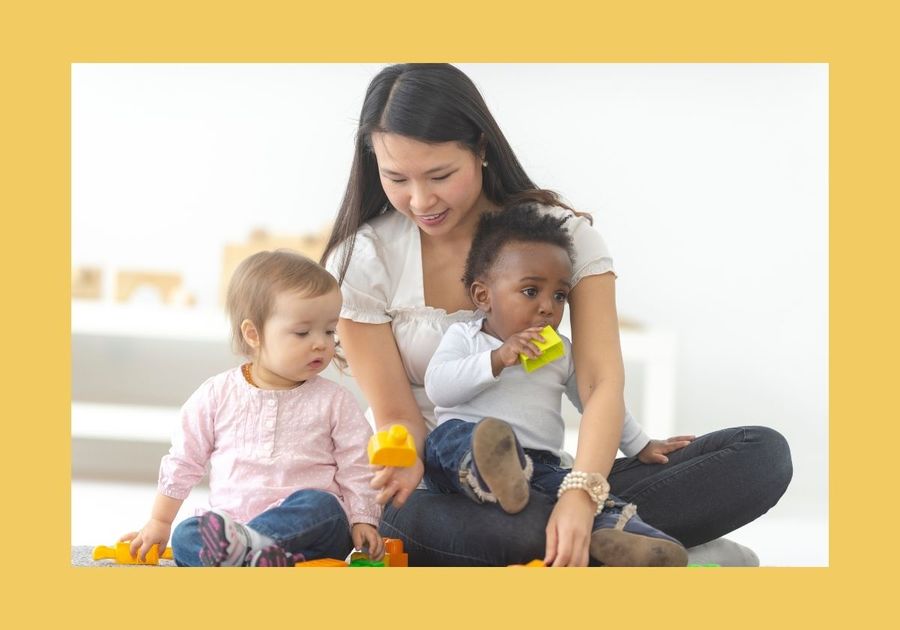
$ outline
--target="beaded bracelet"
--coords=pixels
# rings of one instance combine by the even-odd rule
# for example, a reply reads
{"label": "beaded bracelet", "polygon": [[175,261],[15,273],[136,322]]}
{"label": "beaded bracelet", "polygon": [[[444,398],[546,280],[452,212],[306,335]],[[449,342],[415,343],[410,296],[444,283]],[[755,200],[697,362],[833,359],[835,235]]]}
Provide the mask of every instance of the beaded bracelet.
{"label": "beaded bracelet", "polygon": [[606,479],[600,473],[590,473],[579,471],[571,470],[564,478],[559,487],[557,497],[560,498],[565,491],[576,489],[580,489],[585,491],[597,506],[595,515],[600,513],[603,510],[605,501],[609,493],[610,487]]}

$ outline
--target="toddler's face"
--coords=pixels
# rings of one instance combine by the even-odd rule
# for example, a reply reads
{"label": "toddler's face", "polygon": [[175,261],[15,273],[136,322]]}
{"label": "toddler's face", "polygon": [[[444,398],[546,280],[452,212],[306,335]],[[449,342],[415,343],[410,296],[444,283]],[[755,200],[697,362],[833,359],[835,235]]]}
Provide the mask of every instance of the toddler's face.
{"label": "toddler's face", "polygon": [[336,289],[319,297],[304,297],[296,291],[283,291],[276,296],[273,312],[264,324],[262,345],[257,360],[257,367],[262,370],[268,380],[280,386],[287,387],[309,379],[327,367],[335,353],[335,332],[339,317],[342,301],[340,291]]}
{"label": "toddler's face", "polygon": [[487,303],[480,308],[486,311],[486,331],[502,340],[506,340],[511,335],[531,327],[542,327],[549,325],[556,329],[560,324],[568,295],[571,289],[572,264],[565,250],[558,246],[547,243],[512,242],[504,246],[485,282]]}

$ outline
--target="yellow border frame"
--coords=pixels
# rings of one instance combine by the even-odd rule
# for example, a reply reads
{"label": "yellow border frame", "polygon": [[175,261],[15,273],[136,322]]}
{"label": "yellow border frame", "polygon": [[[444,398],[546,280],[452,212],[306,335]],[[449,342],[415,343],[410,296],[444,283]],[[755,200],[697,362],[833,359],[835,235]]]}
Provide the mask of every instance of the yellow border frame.
{"label": "yellow border frame", "polygon": [[[30,627],[57,617],[99,627],[127,622],[131,627],[228,621],[228,626],[334,624],[420,626],[499,623],[549,627],[562,624],[739,627],[840,622],[846,612],[858,626],[895,617],[888,612],[893,552],[891,493],[879,493],[874,480],[892,480],[886,466],[894,456],[896,404],[890,399],[897,348],[897,281],[888,271],[898,200],[896,185],[898,126],[896,15],[889,2],[859,1],[849,10],[817,2],[758,1],[745,6],[709,1],[616,3],[584,9],[524,0],[510,7],[467,0],[433,3],[397,1],[307,7],[300,3],[157,2],[143,6],[121,1],[5,3],[0,11],[3,93],[2,140],[3,278],[7,348],[2,377],[6,394],[2,551],[7,607]],[[368,572],[125,571],[69,567],[69,303],[70,64],[74,62],[389,61],[399,60],[595,62],[829,62],[831,99],[831,351],[831,567],[826,569],[693,570],[677,572],[655,569],[530,571],[503,569],[419,569],[375,575]]]}

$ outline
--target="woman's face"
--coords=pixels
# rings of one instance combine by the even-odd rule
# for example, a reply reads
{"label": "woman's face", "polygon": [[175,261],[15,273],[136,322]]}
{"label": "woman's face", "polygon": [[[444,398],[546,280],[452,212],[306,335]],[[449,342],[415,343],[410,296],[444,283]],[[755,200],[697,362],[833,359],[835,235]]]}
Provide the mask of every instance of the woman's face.
{"label": "woman's face", "polygon": [[479,215],[488,205],[482,191],[482,158],[455,142],[429,144],[394,133],[373,133],[372,143],[378,166],[381,183],[388,199],[395,209],[411,219],[425,233],[432,236],[446,236],[460,226],[473,227]]}

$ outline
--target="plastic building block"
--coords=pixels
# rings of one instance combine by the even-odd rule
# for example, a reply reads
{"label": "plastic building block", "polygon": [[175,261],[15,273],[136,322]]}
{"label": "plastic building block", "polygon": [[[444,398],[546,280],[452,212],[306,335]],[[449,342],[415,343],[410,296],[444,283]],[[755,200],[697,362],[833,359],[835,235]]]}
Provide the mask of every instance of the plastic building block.
{"label": "plastic building block", "polygon": [[345,561],[331,558],[323,558],[314,560],[306,561],[295,563],[295,567],[305,568],[316,567],[341,567],[345,568],[349,565]]}
{"label": "plastic building block", "polygon": [[522,564],[508,565],[514,567],[541,568],[546,567],[543,561],[539,559],[535,559],[523,565]]}
{"label": "plastic building block", "polygon": [[[93,550],[92,556],[94,560],[111,559],[120,564],[126,564],[131,565],[136,564],[157,565],[159,561],[158,549],[158,545],[152,545],[148,551],[143,562],[130,554],[130,542],[118,542],[115,547],[101,546],[96,546]],[[166,548],[162,556],[163,559],[173,559],[171,546]]]}
{"label": "plastic building block", "polygon": [[383,567],[387,566],[386,562],[383,560],[376,561],[372,560],[366,552],[360,551],[355,551],[350,554],[350,558],[349,567]]}
{"label": "plastic building block", "polygon": [[404,553],[403,548],[403,542],[398,539],[384,538],[385,550],[385,565],[389,567],[408,567],[408,554]]}
{"label": "plastic building block", "polygon": [[348,565],[351,567],[385,567],[384,561],[375,561],[364,558],[354,560]]}
{"label": "plastic building block", "polygon": [[416,457],[416,451],[413,439],[404,425],[395,424],[385,431],[379,431],[370,438],[367,449],[370,463],[379,466],[408,467],[414,464]]}
{"label": "plastic building block", "polygon": [[554,329],[548,325],[539,332],[545,340],[544,342],[532,341],[542,352],[537,358],[531,358],[523,354],[519,355],[520,360],[526,372],[531,372],[558,359],[563,357],[565,353],[564,345],[561,339]]}

